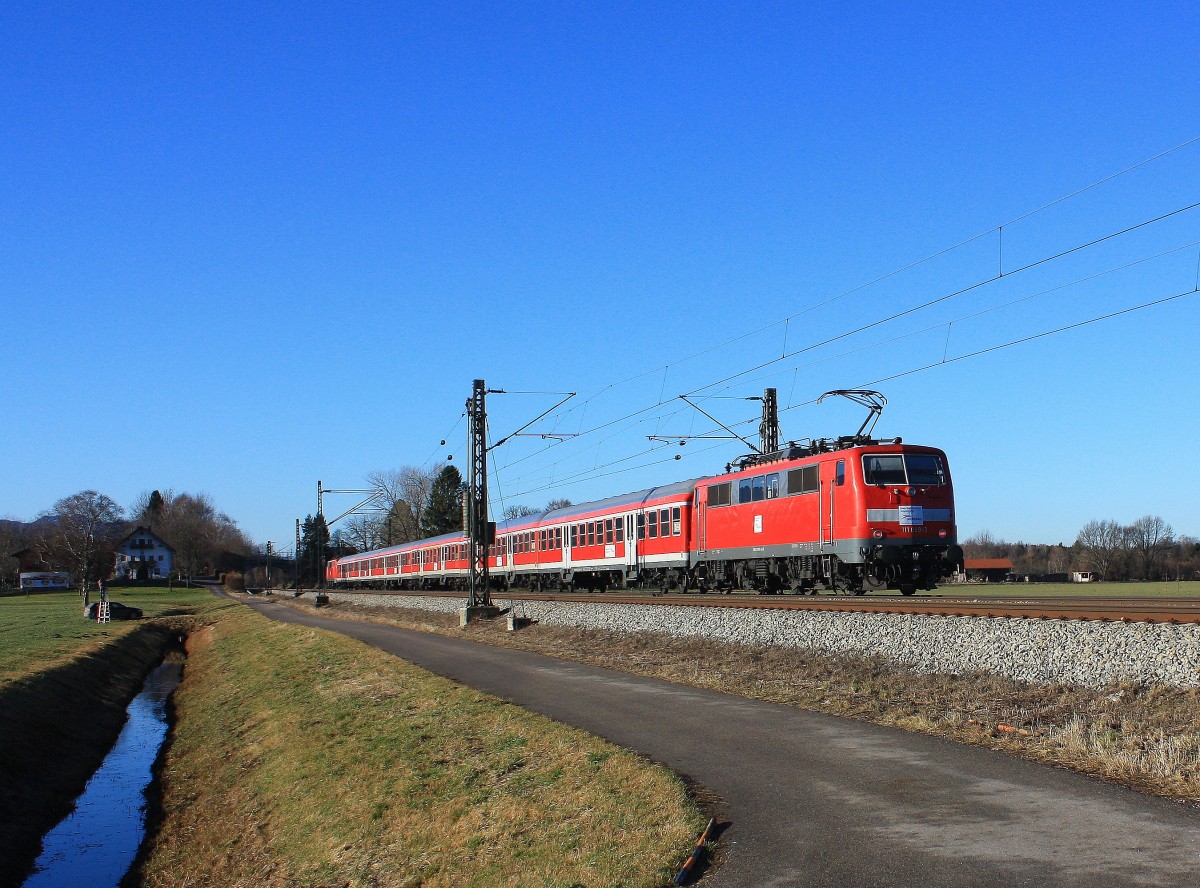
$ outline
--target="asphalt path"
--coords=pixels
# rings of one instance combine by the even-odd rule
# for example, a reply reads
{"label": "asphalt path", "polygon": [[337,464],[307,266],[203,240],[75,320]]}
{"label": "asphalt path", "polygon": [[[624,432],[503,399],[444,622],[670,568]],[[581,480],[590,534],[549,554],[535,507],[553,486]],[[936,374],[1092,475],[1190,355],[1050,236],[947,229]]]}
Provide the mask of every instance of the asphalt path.
{"label": "asphalt path", "polygon": [[1200,810],[1141,795],[1092,779],[978,748],[889,728],[459,639],[314,615],[274,603],[252,605],[274,619],[346,634],[429,670],[627,747],[707,787],[721,799],[723,863],[700,880],[708,888],[935,886],[1200,886]]}

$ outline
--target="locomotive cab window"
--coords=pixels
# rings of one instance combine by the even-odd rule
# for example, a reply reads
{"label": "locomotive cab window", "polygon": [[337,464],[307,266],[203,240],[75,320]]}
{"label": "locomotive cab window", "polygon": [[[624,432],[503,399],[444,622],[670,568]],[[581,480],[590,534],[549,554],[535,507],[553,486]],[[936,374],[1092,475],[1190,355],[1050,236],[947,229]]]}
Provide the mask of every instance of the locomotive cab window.
{"label": "locomotive cab window", "polygon": [[871,454],[863,457],[864,478],[867,484],[882,486],[902,486],[906,485],[921,486],[941,486],[946,483],[944,467],[940,458],[932,454],[913,454]]}
{"label": "locomotive cab window", "polygon": [[845,461],[840,459],[837,463],[835,473],[835,482],[837,486],[843,486],[845,482]]}
{"label": "locomotive cab window", "polygon": [[941,486],[945,484],[945,474],[941,459],[931,454],[905,454],[905,462],[909,483],[916,486]]}
{"label": "locomotive cab window", "polygon": [[864,469],[864,479],[866,484],[879,486],[894,485],[907,485],[907,480],[904,469],[904,457],[900,454],[876,454],[863,457]]}

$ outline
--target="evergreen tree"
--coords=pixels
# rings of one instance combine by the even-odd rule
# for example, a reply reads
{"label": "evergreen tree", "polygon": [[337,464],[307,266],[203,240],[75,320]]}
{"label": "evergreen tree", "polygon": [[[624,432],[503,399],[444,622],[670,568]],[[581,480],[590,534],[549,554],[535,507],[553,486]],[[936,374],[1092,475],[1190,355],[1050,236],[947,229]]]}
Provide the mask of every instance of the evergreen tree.
{"label": "evergreen tree", "polygon": [[319,580],[322,566],[320,562],[322,550],[326,552],[327,558],[330,545],[330,535],[323,515],[315,516],[307,515],[302,525],[301,553],[300,557],[301,569],[304,577],[311,581]]}
{"label": "evergreen tree", "polygon": [[462,478],[456,466],[448,465],[438,474],[433,483],[429,500],[421,520],[421,531],[424,536],[431,537],[463,529],[462,507],[463,503]]}

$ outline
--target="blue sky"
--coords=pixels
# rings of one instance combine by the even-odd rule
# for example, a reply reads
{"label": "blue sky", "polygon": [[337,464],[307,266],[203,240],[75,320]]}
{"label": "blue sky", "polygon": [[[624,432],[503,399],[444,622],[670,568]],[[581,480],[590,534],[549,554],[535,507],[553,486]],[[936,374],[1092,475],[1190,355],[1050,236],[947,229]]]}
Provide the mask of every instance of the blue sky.
{"label": "blue sky", "polygon": [[[517,438],[494,453],[493,492],[507,504],[592,498],[714,472],[745,449],[740,443],[654,444],[649,434],[708,434],[714,427],[674,396],[697,391],[706,410],[728,423],[754,418],[758,404],[736,400],[779,387],[785,438],[835,436],[858,428],[860,408],[813,400],[825,390],[875,384],[890,400],[876,432],[946,449],[956,478],[960,534],[1068,543],[1087,520],[1161,514],[1181,533],[1200,535],[1200,482],[1189,471],[1200,437],[1195,400],[1198,295],[961,361],[949,359],[1194,289],[1200,260],[1200,208],[1108,238],[1200,200],[1200,90],[1193,58],[1200,22],[1189,4],[524,3],[520,4],[35,4],[15,2],[0,9],[0,286],[4,307],[0,515],[27,519],[78,489],[97,488],[126,505],[151,488],[207,493],[255,539],[291,542],[295,519],[315,511],[315,486],[360,487],[367,473],[464,455],[463,405],[475,377],[506,390],[581,394],[530,431],[585,433],[565,440]],[[555,395],[492,396],[492,431],[500,438],[556,403]],[[850,332],[960,290],[964,293],[854,335]]]}

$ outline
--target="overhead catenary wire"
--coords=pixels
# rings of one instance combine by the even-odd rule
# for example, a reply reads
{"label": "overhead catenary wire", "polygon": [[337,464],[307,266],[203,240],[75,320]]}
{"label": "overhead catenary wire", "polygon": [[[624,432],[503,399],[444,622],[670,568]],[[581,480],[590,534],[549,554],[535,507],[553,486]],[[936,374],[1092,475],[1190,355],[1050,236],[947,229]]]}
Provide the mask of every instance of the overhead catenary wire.
{"label": "overhead catenary wire", "polygon": [[[791,320],[813,310],[845,298],[871,286],[880,283],[962,247],[995,233],[1001,250],[1007,233],[1003,230],[1050,208],[1072,199],[1200,141],[1200,136],[1196,136],[1129,166],[1010,219],[1000,225],[959,241],[857,286],[815,303],[776,322],[751,330],[712,346],[701,349],[683,358],[675,358],[664,365],[648,369],[603,386],[581,397],[577,404],[554,414],[556,424],[578,410],[579,420],[577,438],[570,441],[555,441],[542,448],[506,463],[508,469],[522,463],[535,462],[549,452],[561,449],[564,455],[547,466],[543,464],[535,472],[543,472],[548,468],[553,469],[578,457],[579,448],[567,446],[579,438],[593,436],[605,431],[612,431],[601,443],[607,443],[619,437],[635,422],[657,419],[659,424],[678,412],[669,407],[674,399],[664,400],[666,374],[671,366],[684,363],[737,343],[781,324],[784,326],[784,348],[780,358],[744,369],[738,373],[717,380],[693,390],[689,395],[699,396],[719,386],[731,387],[731,383],[742,380],[759,370],[764,370],[790,357],[794,357],[840,340],[849,338],[872,328],[877,328],[931,306],[1003,279],[1007,279],[1021,272],[1056,260],[1088,248],[1195,208],[1198,204],[1192,204],[1155,217],[1043,258],[1015,269],[1005,271],[1003,267],[1003,254],[996,274],[990,275],[970,286],[919,305],[880,319],[856,329],[848,331],[830,339],[788,352],[786,343],[790,337],[789,325]],[[660,372],[664,374],[663,386],[655,403],[642,406],[611,419],[605,418],[590,427],[584,426],[590,408],[601,395],[618,387]],[[967,356],[950,357],[948,339],[942,350],[942,361],[927,365],[931,367],[961,359]],[[793,381],[787,411],[804,404],[792,404],[799,366],[792,371]],[[1060,328],[1064,331],[1095,322],[1100,318]],[[598,460],[594,468],[601,469],[613,463]],[[1107,316],[1115,317],[1141,307],[1111,313]],[[934,326],[946,326],[948,335],[955,320]],[[554,486],[558,487],[565,486],[567,479],[575,476],[569,475]],[[1198,262],[1196,280],[1200,285],[1200,262]],[[998,346],[992,346],[990,350],[1009,346],[1009,343]],[[978,316],[981,312],[976,312],[963,317]],[[975,352],[979,354],[987,353],[989,348]],[[693,424],[696,418],[693,412],[691,416]],[[983,311],[995,311],[995,307]],[[886,340],[892,342],[901,337]],[[919,372],[921,368],[917,369],[909,372]],[[746,424],[757,420],[747,420]],[[1014,343],[1026,340],[1014,340]],[[1037,335],[1053,335],[1051,333]],[[522,479],[529,476],[521,475]]]}

